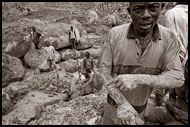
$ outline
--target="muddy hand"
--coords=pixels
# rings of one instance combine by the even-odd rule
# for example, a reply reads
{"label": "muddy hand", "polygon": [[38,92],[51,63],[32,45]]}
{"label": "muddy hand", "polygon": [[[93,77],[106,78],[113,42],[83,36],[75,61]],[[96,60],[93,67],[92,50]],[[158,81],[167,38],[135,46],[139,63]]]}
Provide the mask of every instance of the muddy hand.
{"label": "muddy hand", "polygon": [[117,109],[117,115],[118,117],[121,121],[123,125],[143,125],[144,123],[144,121],[140,119],[139,115],[138,115],[137,111],[136,111],[132,108],[130,108],[130,105],[122,104],[123,105],[119,105]]}
{"label": "muddy hand", "polygon": [[120,89],[122,91],[132,90],[136,88],[138,84],[138,80],[136,80],[134,76],[128,75],[119,75],[118,77],[114,78],[115,86],[116,87]]}

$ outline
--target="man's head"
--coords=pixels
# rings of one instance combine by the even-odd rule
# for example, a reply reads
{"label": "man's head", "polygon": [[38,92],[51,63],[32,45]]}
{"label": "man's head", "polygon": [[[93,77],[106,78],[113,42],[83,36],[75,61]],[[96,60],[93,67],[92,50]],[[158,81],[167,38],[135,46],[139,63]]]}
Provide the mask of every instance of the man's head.
{"label": "man's head", "polygon": [[86,52],[86,57],[89,58],[90,57],[90,53],[88,52]]}
{"label": "man's head", "polygon": [[46,41],[45,44],[48,48],[50,45],[51,45],[49,41]]}
{"label": "man's head", "polygon": [[33,32],[36,32],[36,29],[33,25],[32,28],[31,28]]}
{"label": "man's head", "polygon": [[131,2],[129,3],[130,7],[129,6],[128,11],[132,19],[133,25],[134,23],[135,32],[140,33],[147,33],[151,31],[155,25],[157,21],[161,11],[164,5],[163,6],[162,2]]}

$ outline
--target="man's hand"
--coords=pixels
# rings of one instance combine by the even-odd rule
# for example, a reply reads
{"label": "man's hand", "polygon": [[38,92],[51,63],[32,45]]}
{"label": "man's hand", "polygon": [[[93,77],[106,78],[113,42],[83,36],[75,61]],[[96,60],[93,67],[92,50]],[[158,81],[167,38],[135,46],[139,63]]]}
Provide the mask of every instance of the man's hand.
{"label": "man's hand", "polygon": [[140,119],[139,115],[138,115],[137,111],[132,108],[130,108],[130,105],[124,103],[124,104],[118,106],[117,111],[117,115],[118,117],[121,121],[123,125],[143,125],[144,123],[144,121]]}
{"label": "man's hand", "polygon": [[115,79],[114,77],[115,87],[117,87],[122,91],[132,90],[136,88],[138,84],[139,85],[140,84],[140,80],[135,77],[137,76],[133,75],[121,75],[117,76]]}

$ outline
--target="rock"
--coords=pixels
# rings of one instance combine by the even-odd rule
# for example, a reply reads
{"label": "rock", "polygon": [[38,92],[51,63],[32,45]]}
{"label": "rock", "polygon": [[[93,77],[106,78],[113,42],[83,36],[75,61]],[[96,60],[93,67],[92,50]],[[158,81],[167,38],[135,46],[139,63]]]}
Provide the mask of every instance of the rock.
{"label": "rock", "polygon": [[[49,70],[49,64],[48,66],[47,59],[48,57],[45,50],[43,49],[36,49],[34,48],[34,44],[32,44],[29,50],[25,55],[24,58],[25,64],[31,68],[31,69],[35,69],[38,68],[42,71],[46,71]],[[57,50],[54,56],[55,62],[57,63],[61,61],[61,57],[59,53],[58,54]]]}
{"label": "rock", "polygon": [[[7,25],[3,25],[2,32],[2,41],[5,45],[5,47],[3,47],[8,49],[6,49],[8,53],[9,54],[19,58],[20,57],[24,56],[24,55],[30,46],[30,44],[31,42],[25,39],[24,39],[31,31],[31,27],[34,26],[40,34],[43,28],[48,22],[42,21],[37,19],[33,19],[23,18],[12,24]],[[9,48],[12,46],[7,47],[8,43],[10,45],[14,42],[18,43],[17,44],[16,47]]]}
{"label": "rock", "polygon": [[[3,120],[7,121],[11,124],[26,124],[27,120],[28,122],[32,119],[30,118],[38,119],[40,118],[43,111],[43,107],[40,106],[43,104],[47,104],[48,102],[52,102],[52,100],[56,100],[54,99],[58,97],[48,97],[48,95],[38,91],[31,91],[21,100],[14,106],[14,110],[8,114],[4,116],[3,115]],[[17,118],[18,120],[16,121],[13,119]],[[20,122],[18,123],[14,123],[18,121]]]}
{"label": "rock", "polygon": [[[5,91],[9,94],[10,98],[11,99],[13,104],[15,104],[24,97],[28,92],[33,90],[42,91],[45,93],[52,93],[56,92],[57,94],[65,92],[69,93],[70,92],[70,88],[75,84],[77,79],[69,73],[68,73],[64,71],[53,71],[49,72],[45,72],[40,74],[32,74],[32,72],[30,77],[27,77],[22,81],[10,83],[10,85],[6,87],[4,91]],[[50,90],[50,86],[54,86],[54,88]]]}
{"label": "rock", "polygon": [[78,50],[87,49],[92,47],[94,43],[92,39],[84,37],[82,37],[81,36],[80,41],[76,46],[76,47]]}
{"label": "rock", "polygon": [[86,19],[87,17],[87,24],[92,24],[93,22],[98,20],[98,15],[95,11],[89,10],[88,9],[87,15]]}
{"label": "rock", "polygon": [[46,41],[49,41],[51,45],[55,47],[55,49],[58,49],[70,46],[69,38],[68,34],[69,34],[70,25],[69,24],[61,23],[52,23],[54,24],[50,24],[45,27],[44,28],[42,32],[43,36],[43,37],[39,44],[39,47],[43,47],[44,46]]}
{"label": "rock", "polygon": [[25,54],[29,49],[32,42],[30,39],[25,39],[30,37],[26,37],[30,35],[25,35],[27,36],[23,38],[17,42],[14,41],[13,43],[9,43],[5,50],[5,53],[12,56],[19,58],[24,56]]}
{"label": "rock", "polygon": [[59,66],[63,69],[68,72],[73,73],[77,71],[82,67],[82,63],[80,61],[79,64],[79,68],[77,62],[78,61],[71,59],[65,61],[60,63]]}
{"label": "rock", "polygon": [[38,50],[33,47],[35,47],[34,44],[32,44],[28,52],[25,54],[24,59],[25,64],[32,69],[36,69],[37,68],[42,64],[43,64],[43,62],[47,60],[47,56],[45,50],[41,49]]}
{"label": "rock", "polygon": [[36,122],[44,125],[50,124],[49,123],[50,120],[51,122],[51,124],[66,125],[86,125],[91,124],[96,125],[101,124],[99,120],[99,123],[95,122],[95,118],[99,118],[102,117],[105,109],[106,101],[106,97],[103,91],[100,91],[94,94],[90,94],[85,96],[79,96],[76,98],[67,102],[61,102],[53,104],[54,105],[47,106],[42,114],[42,117]]}
{"label": "rock", "polygon": [[101,49],[100,48],[96,49],[94,48],[89,48],[91,49],[81,50],[80,49],[81,57],[85,57],[85,53],[88,52],[89,52],[91,56],[95,59],[98,59],[100,55],[101,51]]}
{"label": "rock", "polygon": [[89,41],[91,41],[96,45],[102,41],[102,37],[95,34],[93,33],[89,33],[91,34],[82,34],[81,38],[84,38],[88,40]]}
{"label": "rock", "polygon": [[11,100],[9,96],[9,95],[2,90],[2,115],[6,115],[7,114],[13,110],[13,103],[12,105]]}
{"label": "rock", "polygon": [[104,23],[110,27],[113,27],[120,24],[121,22],[120,18],[119,18],[118,14],[115,13],[111,14],[107,13],[109,14],[104,18],[104,21],[107,21]]}
{"label": "rock", "polygon": [[25,72],[25,68],[23,67],[22,63],[18,58],[7,55],[3,53],[2,56],[2,61],[4,65],[3,67],[2,65],[2,87],[4,87],[9,84],[9,83],[14,81],[18,81],[22,79]]}
{"label": "rock", "polygon": [[96,34],[100,36],[104,35],[108,33],[109,33],[110,28],[109,27],[105,25],[100,25],[102,26],[98,26],[95,31]]}
{"label": "rock", "polygon": [[71,49],[65,49],[67,50],[64,49],[60,51],[61,59],[63,60],[76,59],[80,58],[81,55],[79,51],[75,50],[74,51]]}

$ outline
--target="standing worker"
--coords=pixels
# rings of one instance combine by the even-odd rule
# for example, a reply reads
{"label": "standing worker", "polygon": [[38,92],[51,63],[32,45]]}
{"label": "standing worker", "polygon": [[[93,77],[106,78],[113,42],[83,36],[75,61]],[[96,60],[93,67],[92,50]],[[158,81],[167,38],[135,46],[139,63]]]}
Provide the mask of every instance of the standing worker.
{"label": "standing worker", "polygon": [[45,42],[46,46],[47,47],[43,47],[45,50],[48,56],[47,61],[50,68],[50,71],[54,70],[55,69],[56,69],[54,55],[56,52],[53,46],[51,46],[51,44],[47,41]]}
{"label": "standing worker", "polygon": [[41,34],[35,30],[37,29],[33,26],[32,25],[31,32],[32,33],[30,33],[33,41],[35,45],[35,48],[38,49],[38,45],[40,40]]}
{"label": "standing worker", "polygon": [[93,70],[93,58],[91,57],[89,52],[86,52],[86,57],[83,61],[83,67],[85,78],[88,80],[90,78],[90,74]]}
{"label": "standing worker", "polygon": [[70,26],[69,37],[69,41],[71,44],[73,50],[77,49],[76,48],[76,40],[77,42],[76,34],[75,30],[73,26]]}
{"label": "standing worker", "polygon": [[[113,81],[112,85],[120,90],[120,94],[123,95],[130,105],[126,105],[126,107],[133,107],[136,111],[131,111],[133,108],[126,108],[127,112],[137,112],[141,119],[143,120],[145,111],[146,111],[147,103],[153,88],[161,88],[166,89],[178,87],[182,86],[184,82],[184,78],[182,65],[179,56],[180,46],[178,40],[176,36],[171,30],[160,25],[157,22],[159,16],[163,7],[162,2],[130,2],[130,7],[129,5],[128,11],[132,19],[131,23],[121,25],[111,29],[109,33],[108,40],[104,45],[100,65],[105,83],[105,85],[111,80]],[[106,125],[123,124],[134,124],[133,121],[137,124],[139,124],[135,116],[131,116],[130,119],[125,119],[125,115],[117,115],[117,105],[116,101],[112,99],[111,94],[113,95],[112,91],[108,90],[107,102],[108,102],[106,106],[102,124]],[[149,74],[142,71],[135,75],[135,70],[139,68],[146,68],[143,70],[155,71],[155,74]],[[157,71],[160,74],[156,74]]]}

